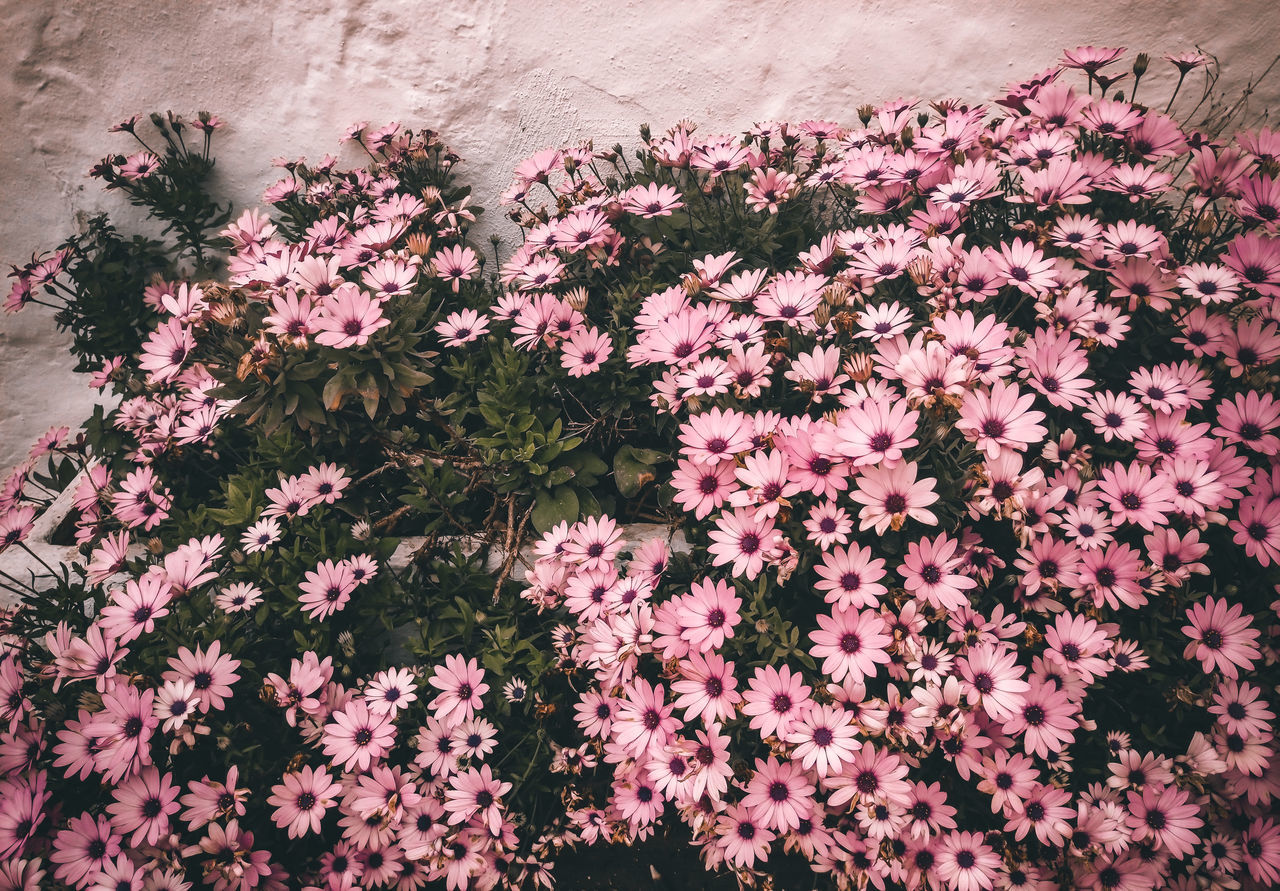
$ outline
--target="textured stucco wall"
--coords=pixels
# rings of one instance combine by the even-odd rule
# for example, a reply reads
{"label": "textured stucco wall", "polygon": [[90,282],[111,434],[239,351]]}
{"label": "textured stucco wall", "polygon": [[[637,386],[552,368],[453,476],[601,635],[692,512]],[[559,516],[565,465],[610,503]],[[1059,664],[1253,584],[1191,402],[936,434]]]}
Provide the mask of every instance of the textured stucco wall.
{"label": "textured stucco wall", "polygon": [[[0,261],[12,263],[59,242],[78,215],[107,208],[129,220],[128,209],[86,177],[87,169],[108,152],[127,148],[129,139],[105,129],[134,111],[210,109],[231,123],[216,142],[224,192],[242,206],[254,203],[274,176],[271,158],[332,152],[341,129],[358,119],[434,127],[462,156],[479,200],[492,206],[515,162],[538,149],[592,136],[600,146],[631,140],[642,121],[660,129],[688,116],[716,133],[737,130],[763,119],[820,117],[853,123],[857,105],[901,96],[987,98],[1007,81],[1037,72],[1076,44],[1122,45],[1154,55],[1150,89],[1167,70],[1158,55],[1201,47],[1224,60],[1222,85],[1234,92],[1263,69],[1280,46],[1280,5],[1273,0],[1010,2],[751,0],[576,0],[569,2],[431,0],[279,0],[268,2],[142,0],[0,1],[4,38],[0,74]],[[72,375],[48,314],[36,308],[0,320],[0,471],[19,459],[30,441],[54,422],[79,423],[92,401],[84,382]],[[1280,108],[1280,71],[1255,93],[1253,106]],[[502,229],[501,215],[493,212],[486,225]]]}

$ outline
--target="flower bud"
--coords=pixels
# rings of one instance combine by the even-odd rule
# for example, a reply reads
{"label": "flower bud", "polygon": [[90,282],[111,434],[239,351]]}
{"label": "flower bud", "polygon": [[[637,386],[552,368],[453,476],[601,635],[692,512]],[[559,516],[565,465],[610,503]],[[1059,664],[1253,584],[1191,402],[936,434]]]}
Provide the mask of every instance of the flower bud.
{"label": "flower bud", "polygon": [[1140,78],[1148,69],[1150,58],[1147,53],[1139,53],[1135,59],[1132,68],[1133,73]]}

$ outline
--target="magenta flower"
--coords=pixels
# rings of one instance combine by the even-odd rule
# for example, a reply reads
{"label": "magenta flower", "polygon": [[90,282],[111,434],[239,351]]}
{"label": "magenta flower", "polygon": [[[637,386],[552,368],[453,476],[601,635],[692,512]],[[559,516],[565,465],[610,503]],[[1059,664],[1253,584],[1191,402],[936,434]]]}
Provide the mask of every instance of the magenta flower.
{"label": "magenta flower", "polygon": [[332,721],[325,725],[322,739],[325,755],[329,757],[332,764],[345,770],[367,770],[371,764],[383,758],[391,748],[395,739],[396,731],[390,715],[379,715],[370,711],[362,699],[352,700],[332,714]]}
{"label": "magenta flower", "polygon": [[484,681],[484,670],[479,667],[476,659],[464,660],[461,655],[447,655],[443,666],[438,666],[428,682],[441,691],[431,701],[431,708],[436,718],[443,722],[460,723],[473,717],[474,711],[482,706],[482,695],[490,689]]}
{"label": "magenta flower", "polygon": [[966,396],[961,407],[961,416],[954,424],[991,460],[997,459],[1003,450],[1025,451],[1030,443],[1042,441],[1048,429],[1038,423],[1046,418],[1043,412],[1030,410],[1035,398],[1034,394],[1022,394],[1016,385],[1009,385],[1000,380],[987,392],[976,390]]}
{"label": "magenta flower", "polygon": [[1192,641],[1184,648],[1184,658],[1198,658],[1205,674],[1219,669],[1225,678],[1236,680],[1240,668],[1251,669],[1259,654],[1257,640],[1260,632],[1252,626],[1251,618],[1243,614],[1243,607],[1238,603],[1229,605],[1225,599],[1209,597],[1187,609],[1186,615],[1190,623],[1181,629]]}
{"label": "magenta flower", "polygon": [[876,664],[887,664],[891,661],[887,649],[892,642],[885,621],[878,612],[869,609],[861,611],[837,607],[831,615],[818,614],[817,619],[820,629],[809,633],[809,639],[815,644],[808,650],[815,660],[822,660],[821,671],[837,683],[847,678],[858,683],[876,675]]}
{"label": "magenta flower", "polygon": [[754,773],[746,786],[746,794],[741,804],[752,811],[753,815],[762,824],[780,833],[799,827],[800,821],[812,812],[812,797],[816,787],[809,782],[803,769],[790,761],[779,761],[771,756],[768,760],[756,759]]}
{"label": "magenta flower", "polygon": [[173,785],[170,773],[160,774],[156,767],[148,767],[117,787],[113,793],[114,800],[106,809],[111,814],[114,829],[124,835],[133,832],[128,844],[137,847],[144,844],[154,845],[170,832],[170,816],[178,811],[180,806],[177,799],[180,787]]}
{"label": "magenta flower", "polygon": [[283,782],[272,787],[272,794],[266,801],[275,808],[272,818],[276,825],[282,829],[287,828],[289,838],[298,838],[310,832],[319,833],[325,812],[335,803],[341,788],[324,769],[313,769],[310,765],[302,767],[301,771],[285,774]]}
{"label": "magenta flower", "polygon": [[756,578],[762,570],[766,559],[772,558],[781,540],[781,535],[775,527],[773,519],[751,510],[735,509],[731,514],[721,513],[716,522],[716,529],[708,534],[713,543],[707,549],[714,557],[711,564],[717,566],[732,563],[731,574],[736,577],[742,576],[749,580]]}
{"label": "magenta flower", "polygon": [[316,568],[305,573],[305,581],[298,586],[302,593],[298,601],[304,612],[309,618],[319,621],[345,608],[358,584],[354,578],[350,567],[344,562],[335,563],[331,560],[323,560]]}
{"label": "magenta flower", "polygon": [[380,303],[355,285],[343,284],[323,300],[321,316],[314,322],[315,340],[318,344],[338,349],[365,345],[375,332],[391,324],[391,320],[383,316]]}

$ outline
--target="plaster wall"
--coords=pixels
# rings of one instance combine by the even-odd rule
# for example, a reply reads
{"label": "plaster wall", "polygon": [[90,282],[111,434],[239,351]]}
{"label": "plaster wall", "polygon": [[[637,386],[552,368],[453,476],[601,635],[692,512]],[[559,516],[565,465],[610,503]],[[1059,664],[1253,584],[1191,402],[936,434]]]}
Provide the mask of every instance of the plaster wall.
{"label": "plaster wall", "polygon": [[[215,142],[220,188],[241,208],[255,204],[277,173],[270,159],[336,152],[338,134],[356,119],[436,128],[465,161],[460,171],[491,211],[478,237],[506,230],[495,203],[517,162],[538,149],[593,137],[598,146],[633,142],[643,121],[657,130],[688,117],[712,132],[731,132],[765,119],[827,118],[854,124],[856,106],[904,96],[988,99],[1006,82],[1031,75],[1058,60],[1062,49],[1084,44],[1122,45],[1154,56],[1144,95],[1167,96],[1170,67],[1158,57],[1199,47],[1222,59],[1221,87],[1233,97],[1280,52],[1280,4],[1267,0],[1144,2],[1133,0],[942,2],[938,0],[576,0],[572,2],[433,0],[185,0],[0,0],[4,50],[0,55],[0,263],[16,263],[63,240],[78,219],[104,209],[130,225],[132,210],[87,177],[87,169],[109,152],[130,150],[131,140],[106,128],[134,112],[210,110],[229,122]],[[0,320],[0,472],[20,459],[35,438],[53,423],[79,424],[93,402],[84,378],[75,376],[48,311],[35,307]],[[1251,109],[1280,108],[1280,69],[1252,96]]]}

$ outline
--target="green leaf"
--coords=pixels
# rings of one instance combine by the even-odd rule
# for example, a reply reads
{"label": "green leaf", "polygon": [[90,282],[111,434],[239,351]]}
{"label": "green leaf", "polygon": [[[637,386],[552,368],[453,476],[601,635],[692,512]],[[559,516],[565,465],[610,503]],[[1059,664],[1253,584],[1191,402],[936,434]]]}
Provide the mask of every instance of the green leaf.
{"label": "green leaf", "polygon": [[574,490],[568,486],[562,485],[550,490],[543,488],[537,489],[535,506],[531,516],[535,529],[541,533],[545,533],[561,522],[576,522],[579,512],[579,500]]}
{"label": "green leaf", "polygon": [[619,491],[624,497],[631,498],[635,497],[645,485],[655,480],[656,476],[652,466],[668,459],[665,454],[654,450],[638,449],[629,445],[623,445],[615,455],[613,464],[615,480]]}

